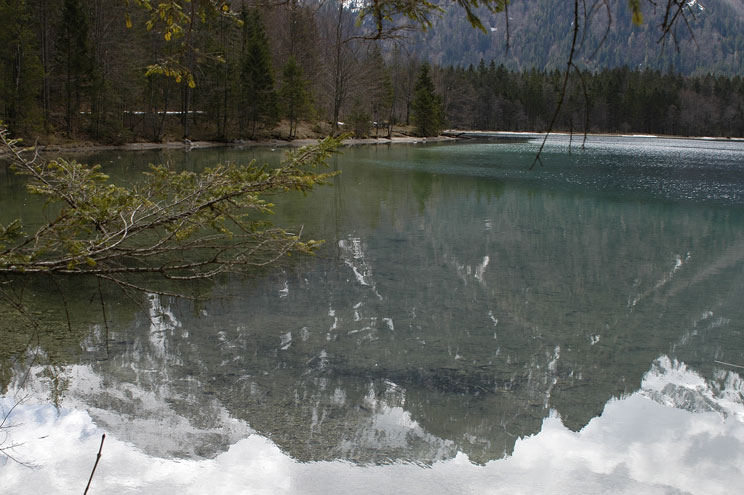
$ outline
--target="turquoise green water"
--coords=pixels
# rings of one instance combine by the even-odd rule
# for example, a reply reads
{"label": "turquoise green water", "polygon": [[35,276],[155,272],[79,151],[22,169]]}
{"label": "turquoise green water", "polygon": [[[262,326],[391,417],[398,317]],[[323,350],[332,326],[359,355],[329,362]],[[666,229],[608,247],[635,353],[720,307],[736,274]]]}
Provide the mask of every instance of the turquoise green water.
{"label": "turquoise green water", "polygon": [[[123,302],[109,316],[110,333],[106,335],[91,306],[89,333],[70,344],[60,368],[82,366],[88,378],[68,373],[61,400],[88,410],[96,423],[154,456],[212,457],[227,449],[240,435],[225,427],[213,404],[273,442],[294,459],[308,461],[341,459],[368,465],[404,461],[427,464],[465,452],[477,464],[511,455],[517,438],[537,434],[552,410],[570,430],[579,431],[612,400],[635,393],[658,357],[677,360],[720,388],[736,369],[716,362],[744,364],[744,143],[593,137],[587,150],[568,153],[560,136],[548,147],[543,168],[527,171],[537,144],[478,142],[345,148],[330,164],[343,173],[308,197],[281,197],[274,222],[286,226],[304,226],[305,237],[327,240],[317,256],[286,264],[251,278],[232,277],[218,282],[206,304],[149,297],[143,310]],[[273,161],[278,151],[197,150],[169,155],[176,165],[192,169],[223,160],[245,161],[254,154]],[[122,178],[163,155],[109,153],[87,157]],[[19,198],[4,175],[3,211],[16,211]],[[681,396],[679,407],[693,411],[702,407],[699,399]],[[17,368],[3,370],[7,387],[19,381]],[[164,410],[181,422],[157,422]],[[88,304],[91,289],[80,288],[79,298]],[[39,374],[36,392],[51,385]]]}

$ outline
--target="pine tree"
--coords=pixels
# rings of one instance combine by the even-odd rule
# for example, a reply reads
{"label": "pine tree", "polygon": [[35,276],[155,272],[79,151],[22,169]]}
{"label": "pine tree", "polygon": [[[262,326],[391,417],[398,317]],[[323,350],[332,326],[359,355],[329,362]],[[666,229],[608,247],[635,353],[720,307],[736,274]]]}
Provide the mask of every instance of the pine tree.
{"label": "pine tree", "polygon": [[309,94],[306,88],[306,82],[303,76],[302,71],[295,58],[292,55],[284,66],[283,75],[283,84],[280,93],[284,108],[284,114],[289,120],[289,139],[296,137],[297,120],[309,111],[310,105],[310,101]]}
{"label": "pine tree", "polygon": [[0,0],[0,120],[4,120],[17,135],[30,135],[41,126],[42,114],[39,99],[43,72],[39,58],[36,52],[34,34],[29,24],[30,13],[26,0]]}
{"label": "pine tree", "polygon": [[[369,97],[371,105],[371,116],[375,123],[375,137],[377,137],[379,128],[383,125],[383,121],[391,119],[394,96],[394,90],[391,76],[383,58],[379,45],[375,45],[368,62],[370,72],[369,77]],[[387,128],[389,138],[392,131],[389,121]]]}
{"label": "pine tree", "polygon": [[88,20],[80,0],[64,0],[62,18],[57,44],[57,52],[64,79],[65,120],[66,134],[71,135],[74,118],[80,106],[81,98],[89,92],[95,82],[95,67],[94,58],[89,39],[89,29]]}
{"label": "pine tree", "polygon": [[370,116],[367,112],[368,106],[363,103],[360,98],[355,98],[349,115],[348,122],[355,138],[367,138],[370,134]]}
{"label": "pine tree", "polygon": [[278,118],[277,94],[274,88],[274,81],[268,41],[258,9],[252,9],[249,11],[243,10],[242,14],[244,23],[244,49],[241,70],[241,78],[242,92],[245,114],[251,128],[251,138],[255,137],[257,124],[261,124],[267,127],[272,127],[276,125]]}
{"label": "pine tree", "polygon": [[419,75],[414,88],[414,96],[412,104],[413,122],[416,127],[417,134],[421,136],[434,136],[438,134],[442,124],[443,114],[442,101],[440,96],[435,93],[434,85],[429,73],[429,68],[428,64],[423,64],[420,70]]}

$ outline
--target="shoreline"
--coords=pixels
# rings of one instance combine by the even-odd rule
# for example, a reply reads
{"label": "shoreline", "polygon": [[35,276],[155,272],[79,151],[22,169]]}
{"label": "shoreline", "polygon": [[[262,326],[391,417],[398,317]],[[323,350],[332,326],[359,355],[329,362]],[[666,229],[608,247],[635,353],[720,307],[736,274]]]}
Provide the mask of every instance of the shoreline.
{"label": "shoreline", "polygon": [[[302,138],[289,141],[280,139],[229,142],[207,141],[171,141],[159,143],[154,142],[128,143],[117,145],[103,145],[84,143],[73,143],[62,145],[52,145],[38,146],[38,151],[46,153],[79,153],[120,150],[125,151],[176,150],[192,150],[224,147],[237,149],[244,148],[264,147],[279,148],[293,148],[316,144],[323,138]],[[443,134],[435,137],[394,136],[390,138],[348,138],[343,141],[342,146],[401,144],[412,144],[434,142],[455,141],[461,139]]]}
{"label": "shoreline", "polygon": [[[65,144],[42,145],[36,148],[42,153],[81,153],[118,150],[125,151],[180,150],[189,151],[199,149],[218,148],[222,147],[235,149],[263,147],[276,148],[295,148],[318,143],[323,138],[300,138],[289,141],[282,139],[242,140],[231,142],[207,141],[208,140],[192,141],[188,140],[159,142],[133,142],[116,145],[95,144],[88,142],[76,142]],[[408,144],[455,141],[484,138],[504,139],[504,141],[538,139],[545,137],[546,132],[520,131],[492,131],[447,129],[438,136],[432,137],[394,136],[390,138],[348,138],[343,141],[342,146]],[[646,139],[669,139],[728,142],[744,142],[744,138],[738,137],[710,136],[687,136],[623,133],[588,133],[587,137],[610,137]],[[571,136],[569,132],[550,132],[555,136]],[[573,137],[582,137],[584,133],[573,133]],[[5,155],[0,150],[0,156]]]}
{"label": "shoreline", "polygon": [[[441,135],[450,136],[457,139],[470,139],[485,138],[532,139],[543,138],[547,133],[543,131],[495,131],[473,130],[444,130]],[[689,136],[639,133],[606,133],[599,132],[595,133],[586,133],[587,137],[609,137],[632,138],[641,139],[645,138],[652,139],[670,139],[689,140],[710,141],[733,142],[744,142],[744,137],[708,136]],[[580,138],[584,136],[584,132],[576,132],[572,133],[563,131],[554,131],[549,134],[552,136],[572,136]]]}

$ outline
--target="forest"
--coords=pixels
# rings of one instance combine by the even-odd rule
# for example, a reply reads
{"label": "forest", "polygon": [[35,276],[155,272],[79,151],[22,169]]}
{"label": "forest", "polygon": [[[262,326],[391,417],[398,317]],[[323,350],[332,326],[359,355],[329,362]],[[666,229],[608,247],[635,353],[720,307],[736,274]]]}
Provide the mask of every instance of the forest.
{"label": "forest", "polygon": [[[616,133],[647,133],[673,135],[739,137],[744,136],[744,80],[738,76],[683,76],[670,71],[621,68],[572,74],[563,108],[556,121],[555,129],[565,131]],[[480,63],[476,68],[447,67],[439,70],[436,78],[444,101],[447,126],[459,129],[530,131],[546,131],[557,104],[563,77],[559,71],[509,71],[503,65]]]}
{"label": "forest", "polygon": [[[233,4],[235,16],[203,15],[189,41],[189,51],[170,39],[171,33],[152,28],[146,11],[119,0],[0,0],[0,118],[16,137],[38,138],[41,144],[87,141],[110,144],[184,139],[224,141],[319,136],[352,130],[357,137],[389,135],[394,124],[402,132],[431,135],[443,128],[530,131],[546,131],[557,105],[562,79],[561,71],[546,66],[516,67],[487,58],[476,65],[438,65],[416,39],[393,36],[372,39],[357,22],[357,12],[338,2],[290,2],[268,8]],[[744,136],[744,84],[741,77],[708,74],[682,75],[671,66],[664,69],[620,66],[611,68],[591,67],[572,73],[563,107],[554,130],[732,136]],[[425,71],[432,78],[435,95],[426,102],[435,125],[424,125],[415,119],[418,83]],[[161,61],[177,59],[178,69],[171,69]]]}

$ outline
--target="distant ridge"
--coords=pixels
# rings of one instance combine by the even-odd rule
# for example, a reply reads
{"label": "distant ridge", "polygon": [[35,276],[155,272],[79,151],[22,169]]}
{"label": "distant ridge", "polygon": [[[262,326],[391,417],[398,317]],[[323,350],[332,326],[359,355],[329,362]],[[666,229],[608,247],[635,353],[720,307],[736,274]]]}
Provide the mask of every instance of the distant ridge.
{"label": "distant ridge", "polygon": [[[590,69],[624,66],[665,70],[670,68],[683,74],[705,74],[738,75],[744,72],[744,0],[689,0],[687,15],[693,36],[682,21],[676,28],[677,47],[671,38],[664,45],[658,42],[660,37],[661,6],[655,13],[647,2],[641,2],[644,9],[644,25],[633,25],[626,1],[608,1],[612,22],[607,32],[607,12],[601,1],[593,14],[578,54],[578,65]],[[546,0],[514,0],[509,8],[510,49],[506,54],[506,15],[483,12],[481,18],[489,33],[473,29],[457,8],[450,8],[428,32],[416,35],[412,42],[416,54],[436,64],[460,66],[477,65],[481,59],[519,70],[564,68],[568,56],[572,32],[573,12],[572,3]]]}

